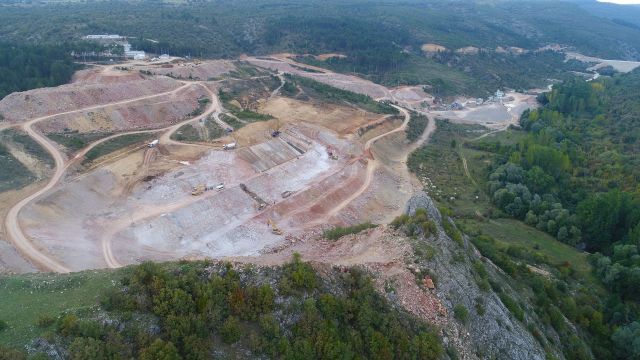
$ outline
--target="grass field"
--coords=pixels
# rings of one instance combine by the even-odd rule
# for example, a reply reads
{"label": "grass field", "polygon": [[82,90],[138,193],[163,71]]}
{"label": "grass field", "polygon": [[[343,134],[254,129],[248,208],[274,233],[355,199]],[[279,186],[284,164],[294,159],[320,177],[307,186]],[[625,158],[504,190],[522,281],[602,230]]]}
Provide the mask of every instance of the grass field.
{"label": "grass field", "polygon": [[0,277],[0,320],[6,322],[8,327],[4,331],[0,331],[0,345],[16,348],[22,348],[33,338],[41,335],[45,330],[37,325],[38,320],[45,317],[57,317],[62,311],[85,312],[90,312],[95,309],[97,299],[104,290],[116,286],[124,270],[113,271],[101,270],[99,271],[86,271],[67,275],[51,274],[34,274]]}
{"label": "grass field", "polygon": [[34,181],[36,177],[25,166],[12,155],[4,145],[0,143],[0,167],[3,171],[0,171],[0,192],[21,188]]}
{"label": "grass field", "polygon": [[532,252],[538,252],[544,255],[551,264],[561,264],[568,261],[576,271],[586,278],[591,277],[591,266],[588,261],[586,253],[581,252],[574,248],[558,241],[549,235],[525,224],[519,220],[503,218],[481,221],[474,219],[461,219],[457,222],[467,234],[485,234],[505,245],[518,245]]}
{"label": "grass field", "polygon": [[241,128],[246,125],[246,124],[240,121],[236,118],[227,114],[222,113],[224,114],[220,114],[220,118],[226,123],[235,129],[237,129]]}
{"label": "grass field", "polygon": [[51,133],[47,134],[47,137],[59,144],[63,146],[71,152],[77,151],[85,147],[92,142],[111,135],[113,133],[104,133],[96,132],[94,133]]}
{"label": "grass field", "polygon": [[198,125],[186,124],[180,127],[176,132],[171,135],[171,139],[183,142],[199,142],[215,140],[225,135],[226,131],[213,120],[208,118],[203,125]]}
{"label": "grass field", "polygon": [[32,138],[25,133],[17,131],[13,129],[9,129],[2,132],[3,137],[5,135],[9,137],[10,141],[22,147],[25,152],[35,157],[40,161],[50,166],[54,166],[54,161],[50,154]]}
{"label": "grass field", "polygon": [[15,157],[10,151],[8,145],[37,159],[40,163],[52,168],[53,160],[49,153],[30,137],[24,133],[11,129],[0,132],[0,192],[17,189],[21,188],[31,183],[37,179],[35,174]]}
{"label": "grass field", "polygon": [[84,162],[90,162],[100,157],[132,145],[138,144],[156,137],[156,133],[142,133],[140,134],[133,134],[123,135],[104,142],[91,149],[85,156]]}

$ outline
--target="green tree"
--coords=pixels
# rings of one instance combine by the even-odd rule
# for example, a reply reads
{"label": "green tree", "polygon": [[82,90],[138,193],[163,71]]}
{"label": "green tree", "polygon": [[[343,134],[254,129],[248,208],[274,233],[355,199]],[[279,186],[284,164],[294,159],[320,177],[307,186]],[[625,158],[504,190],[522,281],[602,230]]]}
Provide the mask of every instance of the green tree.
{"label": "green tree", "polygon": [[156,339],[150,346],[142,350],[140,356],[140,360],[180,360],[182,359],[173,343],[169,342],[166,342],[161,339]]}
{"label": "green tree", "polygon": [[220,331],[224,342],[229,343],[233,343],[237,342],[240,338],[242,333],[241,331],[240,324],[237,318],[233,316],[226,319],[222,326]]}

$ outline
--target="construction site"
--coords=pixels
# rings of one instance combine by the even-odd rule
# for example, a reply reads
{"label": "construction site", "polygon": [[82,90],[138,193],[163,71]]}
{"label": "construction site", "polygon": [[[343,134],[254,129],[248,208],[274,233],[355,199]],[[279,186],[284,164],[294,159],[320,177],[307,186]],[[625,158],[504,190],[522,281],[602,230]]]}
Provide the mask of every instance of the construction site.
{"label": "construction site", "polygon": [[[436,126],[432,120],[418,140],[410,143],[404,131],[410,118],[409,109],[418,110],[433,118],[446,116],[464,122],[488,118],[472,112],[493,112],[496,105],[449,113],[421,111],[420,106],[434,99],[420,87],[387,88],[362,79],[297,64],[287,53],[267,58],[245,58],[240,61],[188,62],[177,58],[160,61],[133,61],[117,65],[99,65],[78,72],[68,85],[13,94],[0,101],[1,127],[26,132],[52,156],[51,176],[22,189],[2,193],[3,248],[0,258],[4,273],[43,270],[64,272],[107,267],[118,267],[147,260],[254,257],[270,254],[321,236],[323,230],[367,222],[386,224],[403,211],[407,200],[422,187],[405,165],[408,154],[426,142]],[[285,72],[396,104],[396,115],[368,111],[353,104],[320,100],[311,89],[298,86],[296,95],[281,94]],[[515,120],[512,114],[531,104],[530,98],[519,97],[514,104],[501,105],[505,114],[495,122],[506,127]],[[72,146],[81,140],[84,146]],[[17,253],[25,260],[15,260]]]}

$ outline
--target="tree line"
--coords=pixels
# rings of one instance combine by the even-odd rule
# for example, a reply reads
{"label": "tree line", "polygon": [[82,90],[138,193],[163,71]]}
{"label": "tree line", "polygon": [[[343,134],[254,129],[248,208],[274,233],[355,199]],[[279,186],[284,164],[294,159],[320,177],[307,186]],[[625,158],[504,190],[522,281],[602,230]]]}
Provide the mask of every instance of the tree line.
{"label": "tree line", "polygon": [[526,112],[521,116],[520,125],[527,134],[519,143],[509,145],[487,140],[466,145],[498,154],[489,172],[487,190],[496,206],[512,217],[520,219],[568,244],[581,247],[590,252],[595,274],[609,291],[609,298],[604,301],[603,315],[611,340],[616,346],[615,356],[621,358],[640,358],[640,345],[633,341],[640,333],[640,184],[639,150],[640,96],[635,89],[640,88],[640,70],[592,82],[576,80],[557,85],[539,98],[544,107]]}

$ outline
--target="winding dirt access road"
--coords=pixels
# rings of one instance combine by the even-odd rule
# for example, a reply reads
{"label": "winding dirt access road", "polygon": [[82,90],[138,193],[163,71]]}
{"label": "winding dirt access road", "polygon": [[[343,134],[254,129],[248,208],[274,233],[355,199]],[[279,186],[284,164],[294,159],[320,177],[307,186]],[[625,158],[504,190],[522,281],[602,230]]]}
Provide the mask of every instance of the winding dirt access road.
{"label": "winding dirt access road", "polygon": [[[367,166],[365,180],[359,188],[355,192],[332,208],[323,216],[307,224],[308,225],[319,225],[328,221],[339,212],[363,194],[370,186],[376,169],[380,166],[380,162],[373,157],[367,162]],[[364,154],[370,153],[370,150],[374,143],[382,138],[401,131],[405,131],[410,120],[410,115],[407,110],[396,105],[392,105],[404,115],[404,121],[400,126],[392,130],[369,139],[365,144],[364,149]],[[414,142],[404,151],[403,156],[402,163],[406,163],[406,160],[411,153],[427,141],[436,128],[434,119],[429,119],[427,126],[420,138]],[[405,166],[406,173],[404,174],[409,178],[412,176]]]}
{"label": "winding dirt access road", "polygon": [[[60,182],[69,166],[81,159],[86,153],[96,146],[115,137],[131,134],[163,131],[167,131],[162,139],[175,143],[169,136],[181,126],[187,123],[199,120],[220,108],[217,98],[208,88],[199,82],[190,82],[182,81],[183,85],[173,90],[126,100],[92,106],[80,109],[53,114],[32,119],[21,125],[22,129],[45,149],[54,158],[55,170],[53,175],[44,187],[14,205],[8,212],[4,223],[8,239],[24,257],[31,261],[33,265],[43,270],[62,273],[69,273],[70,269],[47,254],[42,250],[37,248],[27,237],[21,229],[18,217],[21,210],[28,204],[49,191]],[[77,113],[116,105],[122,105],[166,95],[173,94],[194,84],[202,86],[207,89],[212,98],[211,104],[205,112],[198,116],[164,128],[124,132],[101,139],[89,145],[83,149],[72,159],[65,163],[65,158],[55,144],[31,127],[35,124],[56,116]]]}

